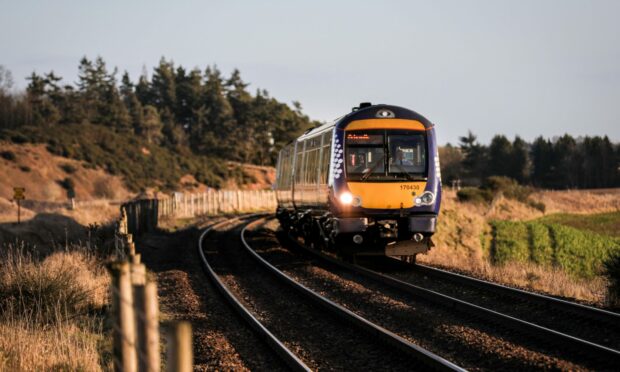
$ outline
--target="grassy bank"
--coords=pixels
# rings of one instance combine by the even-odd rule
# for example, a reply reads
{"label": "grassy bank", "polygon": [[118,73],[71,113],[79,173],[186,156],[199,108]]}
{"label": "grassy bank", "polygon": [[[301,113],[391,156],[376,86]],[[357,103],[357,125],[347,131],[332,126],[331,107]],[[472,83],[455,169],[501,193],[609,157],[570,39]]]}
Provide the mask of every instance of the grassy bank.
{"label": "grassy bank", "polygon": [[[601,275],[603,263],[612,252],[620,250],[618,233],[620,222],[620,205],[617,198],[620,190],[580,191],[577,199],[574,191],[534,192],[533,199],[545,203],[552,212],[546,215],[531,205],[504,197],[495,198],[491,203],[460,202],[454,191],[445,190],[437,231],[433,238],[437,245],[427,254],[418,256],[419,262],[458,271],[484,279],[559,296],[576,299],[604,306],[608,303],[608,280]],[[577,211],[575,200],[588,200],[587,204],[580,205]]]}

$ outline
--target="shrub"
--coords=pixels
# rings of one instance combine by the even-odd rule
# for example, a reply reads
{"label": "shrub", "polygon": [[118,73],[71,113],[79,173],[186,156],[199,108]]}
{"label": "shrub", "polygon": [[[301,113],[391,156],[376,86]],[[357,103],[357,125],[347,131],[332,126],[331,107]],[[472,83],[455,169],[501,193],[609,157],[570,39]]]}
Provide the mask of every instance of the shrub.
{"label": "shrub", "polygon": [[16,156],[15,153],[9,150],[4,151],[0,152],[0,157],[10,161],[14,161],[16,160]]}
{"label": "shrub", "polygon": [[457,194],[459,201],[463,202],[486,203],[492,201],[493,197],[493,193],[488,190],[481,189],[477,188],[467,187],[458,191]]}
{"label": "shrub", "polygon": [[531,207],[538,210],[543,213],[545,213],[546,209],[546,205],[542,202],[538,202],[533,200],[528,199],[526,203]]}
{"label": "shrub", "polygon": [[613,254],[604,262],[603,266],[604,270],[604,274],[607,278],[609,282],[608,292],[610,305],[616,307],[620,307],[620,251],[618,251]]}
{"label": "shrub", "polygon": [[482,189],[489,190],[494,194],[502,193],[505,197],[523,202],[526,202],[533,189],[528,187],[519,185],[516,180],[503,176],[491,176],[485,179],[481,187]]}
{"label": "shrub", "polygon": [[32,169],[28,166],[23,165],[19,167],[21,171],[26,172],[30,172],[31,170]]}
{"label": "shrub", "polygon": [[13,143],[19,144],[23,144],[28,142],[28,138],[23,135],[18,133],[11,136],[10,138]]}
{"label": "shrub", "polygon": [[57,181],[59,185],[65,189],[67,193],[67,197],[70,198],[75,198],[76,193],[75,192],[75,182],[70,178],[68,177],[61,181]]}
{"label": "shrub", "polygon": [[59,166],[65,173],[69,174],[72,174],[76,172],[77,170],[77,168],[71,164],[65,163],[66,164],[62,164]]}

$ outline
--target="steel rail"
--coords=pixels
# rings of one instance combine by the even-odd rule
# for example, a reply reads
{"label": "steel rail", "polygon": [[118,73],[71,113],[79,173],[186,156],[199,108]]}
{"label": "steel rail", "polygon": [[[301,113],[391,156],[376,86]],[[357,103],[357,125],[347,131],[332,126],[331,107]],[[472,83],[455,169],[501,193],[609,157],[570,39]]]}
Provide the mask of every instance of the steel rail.
{"label": "steel rail", "polygon": [[309,248],[295,240],[294,237],[289,236],[294,244],[305,251],[320,259],[363,276],[404,292],[447,307],[451,309],[458,309],[484,320],[491,320],[496,323],[505,325],[519,332],[526,332],[533,336],[542,338],[548,341],[566,346],[578,352],[584,352],[599,356],[599,359],[607,361],[615,361],[617,366],[620,361],[620,351],[566,334],[514,317],[437,292],[417,286],[357,265],[350,264],[326,255],[313,249]]}
{"label": "steel rail", "polygon": [[493,291],[500,294],[516,297],[528,301],[533,301],[545,306],[556,308],[559,310],[572,312],[581,316],[593,319],[620,327],[620,314],[613,312],[589,306],[556,298],[507,286],[460,274],[420,264],[413,265],[413,268],[421,273],[437,278],[464,284],[486,290]]}
{"label": "steel rail", "polygon": [[303,295],[328,311],[364,331],[405,352],[430,368],[437,370],[448,371],[465,371],[464,369],[449,361],[417,345],[394,333],[380,326],[373,323],[338,304],[315,292],[288,276],[264,259],[255,251],[251,247],[245,237],[246,230],[261,220],[257,220],[246,225],[241,232],[241,240],[248,253],[260,263],[266,269],[278,278]]}
{"label": "steel rail", "polygon": [[203,244],[204,239],[214,228],[219,227],[236,222],[244,218],[262,217],[265,214],[258,214],[238,217],[214,224],[204,230],[199,239],[198,246],[198,251],[203,263],[203,269],[220,293],[234,309],[261,338],[267,342],[267,343],[281,359],[285,363],[293,370],[298,371],[311,371],[309,367],[265,327],[235,296],[226,285],[222,282],[209,263],[204,253]]}

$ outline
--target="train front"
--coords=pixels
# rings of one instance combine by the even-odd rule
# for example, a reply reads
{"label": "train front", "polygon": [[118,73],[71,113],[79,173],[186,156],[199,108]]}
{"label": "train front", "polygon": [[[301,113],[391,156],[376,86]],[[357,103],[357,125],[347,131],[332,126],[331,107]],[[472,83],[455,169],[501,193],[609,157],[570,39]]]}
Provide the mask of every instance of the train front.
{"label": "train front", "polygon": [[418,254],[427,252],[432,246],[431,237],[435,231],[441,198],[441,185],[439,163],[434,127],[428,120],[413,111],[394,106],[382,105],[369,105],[360,108],[344,118],[336,126],[334,144],[334,155],[332,167],[333,187],[330,194],[334,217],[332,234],[339,244],[354,255],[383,255],[413,258]]}

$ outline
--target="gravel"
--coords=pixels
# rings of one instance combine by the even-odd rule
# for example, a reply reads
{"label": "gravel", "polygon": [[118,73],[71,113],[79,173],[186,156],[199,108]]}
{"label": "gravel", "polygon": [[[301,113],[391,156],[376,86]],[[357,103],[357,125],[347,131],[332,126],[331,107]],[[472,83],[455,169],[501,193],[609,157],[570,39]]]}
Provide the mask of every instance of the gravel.
{"label": "gravel", "polygon": [[256,336],[234,312],[207,278],[202,269],[200,259],[197,252],[197,241],[200,229],[189,228],[176,233],[152,233],[142,236],[137,243],[137,249],[150,272],[157,278],[158,291],[163,321],[183,320],[191,321],[193,334],[194,369],[199,371],[206,370],[262,370],[277,371],[288,369],[265,343]]}
{"label": "gravel", "polygon": [[262,269],[240,246],[239,230],[222,232],[209,239],[209,247],[217,247],[217,251],[209,253],[208,259],[221,278],[236,295],[268,329],[313,369],[342,370],[408,370],[422,368],[416,361],[398,350],[394,350],[374,340],[362,332],[352,328],[322,309],[309,304],[307,300]]}

